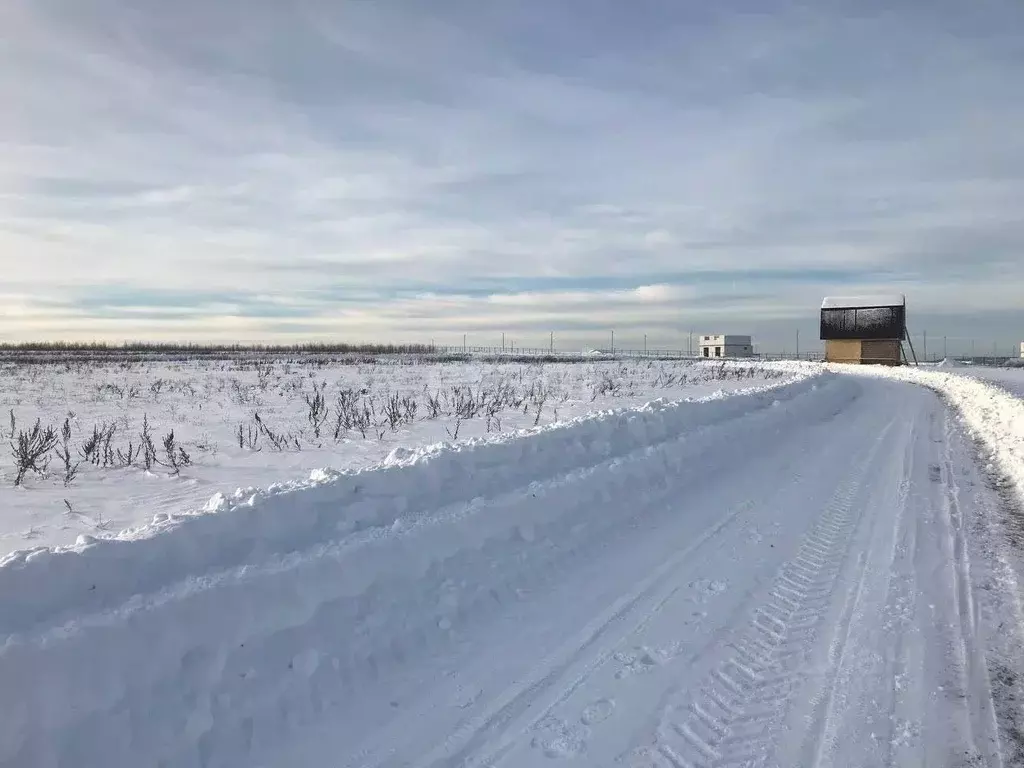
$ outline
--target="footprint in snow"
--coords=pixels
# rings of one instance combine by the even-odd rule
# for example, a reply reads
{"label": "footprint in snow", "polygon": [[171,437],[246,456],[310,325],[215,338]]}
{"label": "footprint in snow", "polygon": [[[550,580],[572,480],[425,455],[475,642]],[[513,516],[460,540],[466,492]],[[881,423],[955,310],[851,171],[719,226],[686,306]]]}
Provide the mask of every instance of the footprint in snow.
{"label": "footprint in snow", "polygon": [[585,749],[589,732],[586,727],[572,725],[558,718],[548,715],[534,726],[535,735],[531,742],[532,746],[542,752],[546,757],[553,759],[574,757],[582,753]]}
{"label": "footprint in snow", "polygon": [[629,768],[674,768],[674,764],[667,759],[659,750],[653,747],[639,747],[619,757],[616,762]]}
{"label": "footprint in snow", "polygon": [[612,715],[615,707],[614,700],[610,699],[601,699],[594,702],[585,708],[581,716],[580,721],[585,725],[595,725],[605,721]]}
{"label": "footprint in snow", "polygon": [[693,601],[699,603],[705,603],[712,599],[726,590],[727,585],[724,581],[718,580],[701,579],[690,583],[690,587],[694,590]]}
{"label": "footprint in snow", "polygon": [[921,728],[919,723],[905,720],[901,718],[897,718],[894,723],[892,738],[892,745],[895,747],[905,747],[917,743],[920,738],[921,732]]}
{"label": "footprint in snow", "polygon": [[640,647],[627,651],[619,651],[614,654],[613,658],[623,666],[615,675],[617,679],[622,679],[628,676],[647,673],[653,669],[662,665],[669,661],[674,654],[670,650],[656,649],[650,649],[646,647]]}

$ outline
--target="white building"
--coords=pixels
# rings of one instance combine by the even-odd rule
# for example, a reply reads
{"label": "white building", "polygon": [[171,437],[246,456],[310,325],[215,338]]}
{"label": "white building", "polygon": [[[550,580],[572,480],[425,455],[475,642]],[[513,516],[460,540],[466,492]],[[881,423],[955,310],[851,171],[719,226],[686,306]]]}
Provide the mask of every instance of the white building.
{"label": "white building", "polygon": [[1021,347],[1020,355],[1023,360],[1024,358],[1024,342],[1021,342],[1020,349]]}
{"label": "white building", "polygon": [[753,355],[752,337],[736,335],[704,335],[699,338],[699,356],[707,358],[738,357],[748,357]]}

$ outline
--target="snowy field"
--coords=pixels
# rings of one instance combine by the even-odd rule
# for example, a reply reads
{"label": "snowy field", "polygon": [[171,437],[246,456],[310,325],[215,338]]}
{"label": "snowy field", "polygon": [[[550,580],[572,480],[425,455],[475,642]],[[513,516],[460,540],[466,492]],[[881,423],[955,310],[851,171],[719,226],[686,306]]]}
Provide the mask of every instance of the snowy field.
{"label": "snowy field", "polygon": [[[328,365],[242,361],[171,363],[26,365],[0,364],[0,430],[4,438],[0,467],[0,557],[19,548],[73,544],[79,535],[102,536],[149,523],[155,516],[200,511],[213,495],[305,477],[317,469],[351,470],[381,462],[395,449],[471,440],[546,426],[594,412],[634,407],[655,399],[673,400],[704,397],[799,376],[746,366],[681,362],[565,364],[416,364],[413,358],[384,358],[378,364]],[[53,429],[53,444],[16,485],[19,464],[13,448],[22,432],[30,436],[38,418],[41,433]]]}
{"label": "snowy field", "polygon": [[[781,364],[754,367],[604,363],[537,367],[458,366],[276,371],[155,366],[127,370],[7,371],[16,424],[55,423],[74,409],[76,442],[97,423],[117,423],[116,443],[152,421],[160,465],[88,466],[65,488],[59,463],[14,489],[12,466],[0,502],[17,521],[0,575],[0,766],[506,767],[925,766],[968,768],[1024,765],[1020,504],[1024,494],[1024,403],[1011,392],[954,371]],[[382,433],[315,434],[308,403],[325,380],[332,409],[342,391],[374,398],[370,419]],[[157,519],[132,535],[85,538],[63,550],[23,548],[26,527],[35,526],[33,543],[74,541],[91,505],[135,523]],[[392,426],[373,414],[395,397],[417,397],[416,418]],[[160,443],[171,428],[192,460],[176,469]],[[504,406],[459,420],[461,396]],[[249,438],[257,409],[268,432]],[[41,507],[68,498],[75,513]]]}

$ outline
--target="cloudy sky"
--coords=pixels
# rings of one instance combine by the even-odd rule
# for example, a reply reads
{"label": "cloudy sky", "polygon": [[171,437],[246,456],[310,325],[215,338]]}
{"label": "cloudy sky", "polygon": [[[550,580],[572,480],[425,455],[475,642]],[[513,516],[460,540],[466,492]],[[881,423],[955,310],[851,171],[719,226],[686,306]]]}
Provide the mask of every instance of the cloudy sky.
{"label": "cloudy sky", "polygon": [[753,332],[764,351],[816,342],[816,310],[824,294],[904,291],[914,332],[1006,346],[1024,337],[1024,9],[1019,0],[824,0],[796,3],[779,0],[554,0],[398,2],[383,0],[3,0],[0,9],[0,338],[270,340],[329,339],[495,342],[503,331],[523,345],[546,343],[550,330],[566,345],[602,342],[614,328],[617,341],[679,347],[691,331]]}

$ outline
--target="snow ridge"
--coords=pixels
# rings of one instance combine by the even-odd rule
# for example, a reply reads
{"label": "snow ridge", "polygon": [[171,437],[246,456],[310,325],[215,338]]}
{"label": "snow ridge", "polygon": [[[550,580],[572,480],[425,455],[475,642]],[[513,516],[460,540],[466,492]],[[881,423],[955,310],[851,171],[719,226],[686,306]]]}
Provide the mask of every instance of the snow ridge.
{"label": "snow ridge", "polygon": [[492,498],[528,481],[541,481],[674,439],[680,434],[802,396],[818,386],[815,376],[677,404],[657,400],[639,409],[598,413],[566,423],[454,445],[442,444],[416,450],[397,449],[382,466],[353,472],[314,471],[308,481],[272,486],[265,491],[253,488],[237,490],[232,497],[214,496],[204,513],[157,519],[148,527],[110,539],[84,539],[74,548],[40,548],[15,552],[0,562],[0,636],[26,631],[40,624],[57,624],[80,613],[112,608],[138,593],[154,591],[165,585],[232,567],[298,552],[325,542],[357,536],[386,535],[391,528],[409,525],[430,512],[482,498]]}
{"label": "snow ridge", "polygon": [[822,302],[822,309],[854,309],[904,306],[906,302],[905,294],[890,294],[888,295],[856,296],[846,297],[825,297]]}

